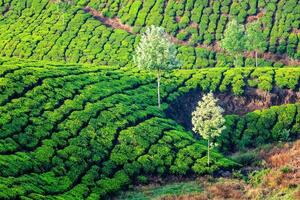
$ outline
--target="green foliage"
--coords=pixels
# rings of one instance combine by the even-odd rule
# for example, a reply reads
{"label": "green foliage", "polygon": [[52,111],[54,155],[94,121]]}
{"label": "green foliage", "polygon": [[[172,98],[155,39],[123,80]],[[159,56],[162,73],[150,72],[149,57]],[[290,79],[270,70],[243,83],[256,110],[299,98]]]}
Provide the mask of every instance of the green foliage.
{"label": "green foliage", "polygon": [[134,57],[134,60],[137,66],[141,69],[161,71],[166,70],[170,70],[179,66],[179,62],[176,58],[177,51],[175,47],[171,42],[168,37],[163,28],[159,27],[152,26],[148,28],[142,36],[137,48],[135,49],[136,53]]}
{"label": "green foliage", "polygon": [[221,41],[221,47],[230,53],[230,54],[235,56],[235,62],[237,65],[237,55],[242,53],[244,51],[245,47],[244,27],[243,25],[237,24],[239,23],[235,20],[233,20],[229,22],[224,33],[224,37]]}
{"label": "green foliage", "polygon": [[258,22],[254,22],[247,25],[246,34],[246,41],[245,45],[248,51],[255,51],[256,59],[256,68],[257,66],[257,53],[263,53],[267,48],[267,44],[266,39],[263,33],[261,28],[261,24]]}
{"label": "green foliage", "polygon": [[[226,158],[215,150],[211,150],[210,167],[206,167],[208,158],[206,142],[194,139],[190,134],[172,120],[166,118],[164,112],[168,105],[179,96],[196,88],[206,91],[220,92],[225,87],[227,92],[234,92],[233,88],[243,89],[249,87],[267,89],[278,87],[294,90],[298,90],[299,68],[235,68],[238,79],[234,79],[232,68],[216,68],[196,70],[178,70],[162,76],[161,98],[166,102],[162,105],[162,110],[157,110],[155,101],[156,91],[155,77],[151,74],[137,71],[139,70],[105,66],[99,67],[91,65],[63,65],[55,63],[0,59],[0,78],[3,82],[0,88],[0,154],[0,188],[5,192],[0,192],[0,199],[13,199],[24,195],[31,198],[92,199],[103,197],[127,187],[133,181],[148,174],[160,175],[177,174],[182,175],[211,173],[216,170],[235,167],[236,163]],[[288,140],[298,137],[300,128],[300,107],[297,103],[293,105],[285,105],[251,113],[242,117],[234,115],[226,116],[226,128],[216,140],[221,151],[230,152],[245,149],[280,140]],[[244,164],[254,160],[253,155],[246,155],[237,161]],[[209,52],[199,52],[208,56]],[[189,48],[181,51],[190,51]]]}
{"label": "green foliage", "polygon": [[135,50],[134,61],[137,66],[141,69],[151,70],[156,71],[157,75],[158,91],[158,107],[160,108],[161,104],[160,97],[160,83],[161,75],[162,71],[172,70],[170,69],[179,68],[180,64],[176,57],[177,51],[175,47],[171,42],[168,37],[163,28],[159,27],[152,26],[147,28],[145,34],[143,34],[139,43]]}
{"label": "green foliage", "polygon": [[290,173],[294,170],[292,168],[288,166],[285,166],[283,167],[279,170],[283,173]]}
{"label": "green foliage", "polygon": [[156,92],[155,77],[151,74],[140,72],[135,69],[127,69],[107,66],[101,67],[90,65],[62,65],[58,63],[11,61],[1,60],[0,75],[8,84],[1,88],[0,141],[0,189],[0,199],[14,199],[24,195],[29,198],[88,199],[104,198],[126,187],[138,178],[142,182],[143,176],[150,174],[161,175],[195,173],[201,174],[235,166],[237,164],[216,151],[211,152],[211,168],[205,166],[207,158],[206,152],[207,148],[204,141],[194,139],[191,133],[187,132],[174,121],[166,118],[164,112],[170,102],[168,97],[177,95],[180,88],[186,87],[181,84],[192,75],[193,71],[178,71],[162,76],[162,82],[169,83],[162,86],[161,97],[166,101],[162,106],[162,110],[158,110],[154,99]]}
{"label": "green foliage", "polygon": [[207,140],[210,139],[214,140],[213,139],[221,134],[221,133],[225,128],[223,125],[225,121],[222,116],[222,114],[224,111],[221,107],[217,106],[217,102],[218,100],[214,98],[212,93],[208,94],[203,96],[201,101],[198,102],[198,105],[192,115],[193,130],[205,139]]}
{"label": "green foliage", "polygon": [[232,156],[232,159],[243,166],[247,166],[251,165],[250,166],[256,163],[258,159],[257,153],[252,151],[246,151],[248,152],[243,152],[239,154]]}
{"label": "green foliage", "polygon": [[[70,62],[91,63],[99,65],[109,65],[132,66],[132,55],[140,37],[140,33],[148,26],[153,25],[163,27],[170,35],[186,41],[193,46],[200,44],[211,45],[220,42],[231,17],[236,18],[239,23],[247,23],[247,17],[258,14],[263,28],[261,32],[266,39],[267,51],[280,54],[286,54],[293,59],[299,59],[299,37],[297,37],[297,29],[299,29],[299,7],[296,1],[290,1],[279,4],[277,10],[274,2],[257,2],[241,0],[241,3],[226,1],[215,1],[211,2],[198,0],[194,1],[177,2],[173,0],[166,2],[162,0],[134,1],[126,1],[120,0],[112,1],[80,0],[74,1],[70,4],[63,0],[58,9],[57,4],[46,1],[31,1],[27,3],[23,1],[11,0],[9,1],[1,1],[0,12],[5,14],[0,15],[0,55],[8,57],[28,58],[39,60],[46,60]],[[195,62],[191,63],[189,59],[185,59],[182,64],[183,68],[223,67],[228,66],[233,66],[233,55],[229,56],[223,53],[216,53],[210,49],[209,53],[199,57],[196,53],[191,54],[184,53],[184,57],[195,57]],[[109,27],[82,10],[87,6],[102,13],[105,17],[112,18],[117,17],[122,22],[133,27],[128,29],[129,32]],[[252,59],[242,59],[235,65],[248,67]],[[258,66],[274,66],[274,62],[267,62],[262,59],[258,61]],[[193,48],[193,52],[201,51],[206,48]],[[260,16],[257,12],[263,10],[264,15]]]}
{"label": "green foliage", "polygon": [[195,111],[192,113],[192,117],[193,131],[198,134],[203,138],[208,141],[208,167],[210,163],[210,149],[215,145],[211,142],[217,137],[220,136],[221,132],[227,128],[224,126],[225,120],[222,115],[224,111],[222,108],[217,105],[217,99],[215,99],[212,93],[203,96],[201,101],[199,101]]}
{"label": "green foliage", "polygon": [[249,113],[242,117],[239,117],[234,115],[230,116],[226,116],[226,126],[232,127],[236,127],[235,129],[231,129],[231,133],[224,131],[220,137],[222,139],[220,147],[221,151],[230,152],[238,150],[246,150],[244,149],[260,146],[263,144],[269,143],[277,141],[287,141],[294,138],[299,136],[299,132],[297,132],[298,122],[297,120],[298,116],[296,113],[299,109],[299,104],[287,104],[289,105],[275,106],[271,107],[270,109]]}
{"label": "green foliage", "polygon": [[261,170],[252,172],[249,176],[249,183],[253,185],[254,186],[258,186],[260,183],[261,185],[261,183],[263,179],[270,171],[270,169],[265,169]]}

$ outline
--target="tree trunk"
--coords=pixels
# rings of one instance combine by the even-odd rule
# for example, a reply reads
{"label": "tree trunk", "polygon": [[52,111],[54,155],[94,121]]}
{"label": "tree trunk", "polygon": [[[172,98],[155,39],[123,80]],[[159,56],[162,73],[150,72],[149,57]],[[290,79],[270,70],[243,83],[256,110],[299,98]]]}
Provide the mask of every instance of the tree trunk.
{"label": "tree trunk", "polygon": [[208,138],[208,162],[207,160],[208,164],[208,168],[210,165],[210,140]]}
{"label": "tree trunk", "polygon": [[255,55],[256,67],[258,66],[257,55],[257,51],[255,51]]}
{"label": "tree trunk", "polygon": [[161,78],[160,71],[158,71],[157,76],[157,89],[158,103],[158,107],[160,110],[161,106],[160,93],[160,80]]}
{"label": "tree trunk", "polygon": [[238,57],[240,57],[236,54],[234,57],[235,61],[234,59],[234,67],[238,67]]}

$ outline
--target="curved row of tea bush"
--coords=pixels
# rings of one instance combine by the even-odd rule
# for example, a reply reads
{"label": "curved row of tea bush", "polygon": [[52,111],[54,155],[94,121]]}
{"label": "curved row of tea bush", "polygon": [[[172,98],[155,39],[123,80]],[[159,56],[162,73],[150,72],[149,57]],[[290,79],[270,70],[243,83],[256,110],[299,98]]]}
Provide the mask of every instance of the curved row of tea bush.
{"label": "curved row of tea bush", "polygon": [[[7,13],[0,18],[0,55],[8,57],[28,58],[32,59],[71,62],[90,63],[104,65],[108,65],[131,66],[134,49],[141,35],[132,34],[120,29],[114,29],[106,26],[90,14],[84,12],[83,8],[85,4],[77,2],[68,7],[66,10],[58,9],[56,5],[48,0],[31,0],[25,4],[15,0],[12,0]],[[186,45],[178,45],[178,57],[183,63],[183,68],[189,69],[196,68],[233,66],[233,57],[223,53],[219,53],[203,48]],[[251,58],[244,58],[240,57],[239,62],[240,66],[255,66],[255,61]],[[261,59],[259,59],[258,66],[283,66],[280,62],[275,63]],[[153,8],[160,9],[159,4],[155,4]],[[96,6],[92,1],[90,1],[91,6]],[[102,5],[100,0],[96,4]],[[157,18],[151,21],[157,22]],[[149,9],[153,7],[149,4]],[[109,6],[109,3],[104,4]]]}
{"label": "curved row of tea bush", "polygon": [[220,149],[224,152],[232,152],[260,146],[264,144],[273,142],[278,141],[288,141],[292,139],[299,138],[300,134],[300,103],[292,104],[278,106],[274,106],[269,109],[262,110],[249,113],[242,117],[234,115],[230,115],[226,117],[226,129],[218,139],[218,143],[220,144]]}
{"label": "curved row of tea bush", "polygon": [[[195,139],[187,132],[172,120],[166,119],[164,113],[156,108],[156,85],[154,76],[132,70],[106,69],[101,67],[83,66],[42,66],[36,63],[31,66],[2,65],[1,79],[5,79],[16,84],[9,84],[2,91],[8,98],[1,107],[0,142],[0,195],[1,199],[30,198],[37,199],[42,198],[53,199],[57,198],[66,199],[98,199],[125,187],[139,175],[146,174],[176,174],[197,173],[202,174],[222,168],[231,168],[236,164],[218,153],[213,151],[211,168],[206,167],[206,143]],[[180,88],[184,86],[184,82],[191,78],[193,73],[179,74],[174,73],[161,79],[165,84],[162,88],[163,107],[167,107],[166,99]],[[9,99],[11,92],[20,85],[16,95]],[[40,81],[29,77],[40,77]]]}
{"label": "curved row of tea bush", "polygon": [[[232,78],[233,69],[220,68],[196,70],[179,70],[163,75],[161,89],[163,104],[163,110],[158,110],[156,103],[156,84],[154,74],[142,72],[130,69],[74,65],[47,64],[36,62],[23,64],[19,61],[8,62],[3,58],[0,73],[0,80],[1,88],[2,101],[0,111],[0,199],[28,198],[37,199],[98,199],[126,187],[140,175],[151,174],[159,175],[176,174],[184,175],[193,173],[202,174],[224,168],[233,168],[236,164],[215,151],[212,154],[212,164],[209,169],[206,165],[206,142],[194,139],[191,133],[187,132],[173,120],[167,119],[163,111],[167,108],[169,103],[182,94],[198,87],[205,91],[213,90],[218,93],[224,85],[227,92],[232,92],[236,84],[245,81],[241,88],[252,87],[259,87],[265,81],[272,84],[272,88],[279,87],[299,90],[298,82],[300,77],[298,68],[277,69],[273,68],[236,68],[236,75],[239,81]],[[277,109],[278,121],[271,131],[280,135],[272,140],[282,140],[281,134],[292,126],[289,136],[293,136],[299,121],[288,118],[289,125],[282,124],[285,118],[286,109]],[[245,116],[249,122],[258,111]],[[225,139],[220,147],[226,152],[227,143]],[[231,116],[227,116],[228,130],[232,129],[230,122]],[[236,121],[242,119],[234,115]],[[244,147],[252,147],[247,142]],[[268,138],[260,142],[269,142]],[[223,137],[230,133],[224,132]],[[237,143],[241,149],[242,144]]]}
{"label": "curved row of tea bush", "polygon": [[299,91],[300,73],[300,69],[296,68],[271,68],[268,67],[264,68],[229,68],[231,69],[223,68],[215,68],[196,70],[190,70],[177,72],[184,74],[194,73],[193,77],[185,83],[185,87],[180,88],[176,94],[176,96],[174,92],[173,96],[169,96],[169,100],[172,101],[177,97],[191,90],[199,88],[203,92],[207,92],[211,91],[215,93],[232,93],[236,95],[243,95],[244,91],[248,88],[252,88],[259,89],[263,91],[270,92],[278,88],[283,89],[288,89],[296,91]]}
{"label": "curved row of tea bush", "polygon": [[300,59],[299,38],[299,28],[300,6],[298,0],[291,0],[287,1],[283,0],[273,0],[269,1],[261,0],[232,0],[234,1],[222,0],[211,1],[205,0],[172,0],[168,1],[158,0],[141,1],[143,0],[131,1],[127,1],[121,0],[117,1],[97,0],[92,0],[87,4],[100,11],[106,16],[111,18],[116,16],[120,18],[122,22],[135,27],[134,31],[138,31],[141,27],[153,25],[165,27],[169,33],[181,40],[189,41],[192,45],[197,43],[209,45],[221,39],[225,28],[230,18],[236,18],[238,22],[246,24],[250,21],[260,18],[264,28],[263,32],[268,40],[268,51],[274,53],[282,54],[287,53],[291,58]]}

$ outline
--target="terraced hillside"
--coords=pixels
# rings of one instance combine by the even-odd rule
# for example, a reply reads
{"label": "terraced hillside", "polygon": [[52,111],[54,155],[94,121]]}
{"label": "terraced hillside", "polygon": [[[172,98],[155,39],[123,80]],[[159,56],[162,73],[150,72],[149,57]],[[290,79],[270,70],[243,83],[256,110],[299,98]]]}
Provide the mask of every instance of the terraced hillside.
{"label": "terraced hillside", "polygon": [[215,44],[213,50],[219,46],[215,42],[220,40],[227,23],[230,18],[235,18],[241,23],[249,23],[259,19],[264,23],[264,33],[269,39],[268,51],[274,53],[282,54],[287,53],[291,58],[299,59],[299,50],[298,46],[299,40],[299,21],[300,17],[299,8],[299,1],[295,0],[284,1],[276,0],[241,0],[224,1],[220,0],[214,1],[204,0],[170,0],[166,1],[162,0],[139,1],[131,1],[121,0],[117,1],[101,0],[103,1],[91,0],[88,5],[101,12],[105,16],[112,18],[116,17],[120,19],[122,23],[135,27],[136,31],[145,26],[155,25],[165,27],[171,35],[176,36],[179,40],[188,41],[193,44],[201,44],[210,45]]}
{"label": "terraced hillside", "polygon": [[[233,65],[233,57],[221,51],[218,44],[229,18],[237,17],[240,22],[246,23],[260,17],[265,26],[264,33],[268,38],[268,50],[259,61],[259,66],[266,66],[299,65],[299,4],[298,0],[280,1],[276,0],[268,1],[253,1],[243,0],[241,4],[236,1],[202,1],[198,0],[166,1],[122,1],[89,1],[83,0],[79,1],[73,0],[71,4],[59,6],[54,1],[44,0],[30,0],[24,1],[6,0],[0,2],[0,52],[1,56],[71,62],[90,63],[101,65],[107,65],[132,66],[132,53],[140,37],[139,32],[141,28],[152,24],[164,26],[178,47],[178,57],[183,63],[183,68],[224,67]],[[240,66],[254,66],[253,56],[248,51],[240,61]]]}
{"label": "terraced hillside", "polygon": [[[209,169],[206,165],[206,142],[196,139],[173,119],[168,118],[164,112],[170,103],[180,96],[196,88],[206,91],[242,93],[248,87],[272,89],[276,87],[298,92],[300,73],[298,68],[277,69],[273,68],[236,68],[237,78],[232,79],[231,73],[233,69],[219,68],[211,69],[176,71],[162,77],[162,87],[163,109],[158,111],[156,103],[156,84],[154,75],[125,68],[74,65],[48,64],[37,62],[23,64],[18,61],[11,62],[4,59],[0,69],[0,114],[0,199],[99,199],[126,187],[142,174],[166,175],[171,174],[183,175],[194,174],[202,174],[220,169],[237,168],[237,164],[216,151],[212,152],[212,164]],[[220,148],[224,153],[235,150],[227,148],[230,143],[235,144],[229,147],[245,148],[268,142],[295,138],[299,136],[300,108],[299,104],[270,107],[269,110],[252,112],[242,117],[231,115],[226,116],[228,131],[223,134]],[[285,130],[290,130],[289,135],[282,135]],[[261,140],[255,140],[258,133]],[[261,73],[267,74],[264,76],[257,76]],[[230,131],[233,127],[237,127],[235,131]]]}
{"label": "terraced hillside", "polygon": [[[118,191],[125,190],[133,184],[142,182],[147,177],[168,177],[172,175],[184,178],[209,174],[217,175],[241,168],[243,163],[230,159],[232,154],[259,147],[265,144],[292,141],[300,137],[300,21],[300,0],[127,0],[0,0],[0,199],[91,199],[108,199]],[[152,25],[161,26],[166,29],[166,35],[176,45],[178,58],[183,68],[162,73],[160,93],[162,100],[161,110],[157,106],[157,81],[154,72],[140,71],[133,62],[134,51],[146,27]],[[191,131],[191,114],[202,95],[210,91],[220,99],[219,104],[225,111],[226,128],[215,142],[219,145],[210,153],[211,161],[208,167],[207,143]],[[243,26],[260,19],[267,42],[267,49],[261,55],[256,69],[253,52],[241,52],[238,62],[234,62],[234,57],[219,47],[226,26],[230,20],[236,18]]]}

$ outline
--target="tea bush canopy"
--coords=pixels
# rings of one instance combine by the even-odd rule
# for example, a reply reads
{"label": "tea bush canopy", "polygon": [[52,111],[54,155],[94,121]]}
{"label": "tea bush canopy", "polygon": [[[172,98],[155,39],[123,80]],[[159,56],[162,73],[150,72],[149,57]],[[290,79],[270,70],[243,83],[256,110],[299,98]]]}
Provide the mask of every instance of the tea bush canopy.
{"label": "tea bush canopy", "polygon": [[[209,173],[220,174],[241,167],[249,167],[241,159],[234,161],[230,155],[271,143],[291,141],[300,138],[300,105],[299,101],[300,65],[300,11],[299,0],[221,0],[217,1],[199,0],[0,0],[0,199],[50,199],[86,199],[90,200],[111,199],[118,192],[156,177],[164,179],[170,176],[191,177],[201,176]],[[221,104],[225,111],[221,108],[213,94],[223,100]],[[192,122],[195,132],[201,136],[196,138],[192,132]],[[196,102],[203,95],[203,100]]]}

